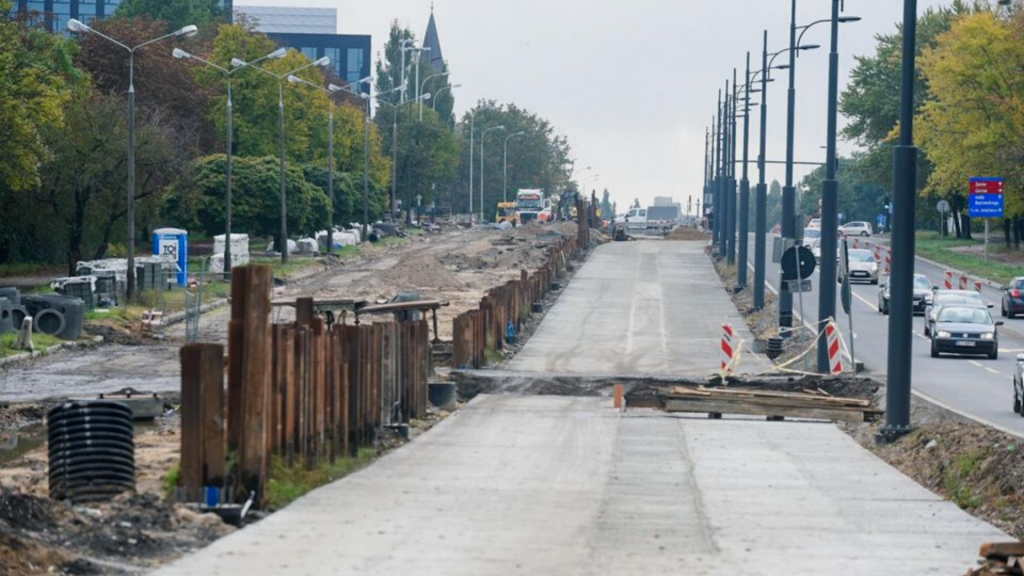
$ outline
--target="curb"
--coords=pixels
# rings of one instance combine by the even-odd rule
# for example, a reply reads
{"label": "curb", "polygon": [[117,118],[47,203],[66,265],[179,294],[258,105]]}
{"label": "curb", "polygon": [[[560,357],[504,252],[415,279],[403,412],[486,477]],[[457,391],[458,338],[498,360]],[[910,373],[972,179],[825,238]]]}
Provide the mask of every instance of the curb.
{"label": "curb", "polygon": [[0,359],[0,367],[6,367],[38,358],[54,355],[63,351],[81,348],[89,348],[97,346],[104,342],[103,336],[96,336],[86,341],[80,341],[66,342],[54,345],[43,351],[34,351],[30,353],[24,353],[15,355]]}
{"label": "curb", "polygon": [[[230,300],[226,298],[221,298],[200,306],[200,315],[204,314],[208,312],[225,306],[229,304]],[[184,321],[186,317],[186,312],[177,312],[168,316],[164,323],[165,327],[180,323]]]}
{"label": "curb", "polygon": [[923,262],[941,269],[953,271],[962,275],[967,275],[980,281],[985,285],[1001,292],[1004,286],[988,279],[968,274],[962,271],[932,260],[919,256],[915,256],[915,258]]}

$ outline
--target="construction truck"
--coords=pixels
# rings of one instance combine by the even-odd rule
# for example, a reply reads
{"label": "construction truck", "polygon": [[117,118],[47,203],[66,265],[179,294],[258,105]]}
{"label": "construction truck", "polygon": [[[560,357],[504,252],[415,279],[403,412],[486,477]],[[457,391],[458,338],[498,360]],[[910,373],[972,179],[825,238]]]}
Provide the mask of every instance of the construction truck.
{"label": "construction truck", "polygon": [[554,214],[550,199],[545,198],[544,191],[539,189],[522,189],[517,192],[516,207],[520,223],[524,224],[534,221],[546,223],[554,220]]}
{"label": "construction truck", "polygon": [[519,222],[519,215],[516,202],[499,202],[497,208],[496,223],[508,222],[513,226],[518,226]]}

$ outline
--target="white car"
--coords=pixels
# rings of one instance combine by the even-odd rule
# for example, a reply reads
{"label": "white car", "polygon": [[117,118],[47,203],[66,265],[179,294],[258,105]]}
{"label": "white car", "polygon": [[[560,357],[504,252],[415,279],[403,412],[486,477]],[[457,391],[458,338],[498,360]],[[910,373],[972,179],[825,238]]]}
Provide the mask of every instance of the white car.
{"label": "white car", "polygon": [[849,222],[839,227],[839,233],[843,236],[855,236],[868,237],[872,235],[872,227],[870,223],[861,221],[856,221],[854,222]]}
{"label": "white car", "polygon": [[811,229],[816,229],[820,230],[821,226],[821,218],[812,218],[807,222],[806,228]]}
{"label": "white car", "polygon": [[820,240],[821,234],[820,229],[814,228],[805,228],[803,235],[803,240],[802,242],[803,246],[813,250],[814,243]]}
{"label": "white car", "polygon": [[848,249],[849,277],[851,281],[866,281],[870,284],[878,284],[879,280],[879,268],[872,251],[868,250],[854,249]]}

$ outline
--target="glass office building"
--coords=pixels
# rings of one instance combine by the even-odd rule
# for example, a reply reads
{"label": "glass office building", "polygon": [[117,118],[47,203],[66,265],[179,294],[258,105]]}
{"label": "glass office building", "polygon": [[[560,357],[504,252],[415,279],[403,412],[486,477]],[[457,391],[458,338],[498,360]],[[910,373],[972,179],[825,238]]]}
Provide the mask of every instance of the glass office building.
{"label": "glass office building", "polygon": [[[280,33],[267,34],[281,46],[298,50],[313,60],[328,56],[339,77],[350,83],[356,82],[371,75],[371,37],[366,35],[314,34]],[[369,83],[364,83],[359,86],[359,91],[369,93],[370,88]]]}

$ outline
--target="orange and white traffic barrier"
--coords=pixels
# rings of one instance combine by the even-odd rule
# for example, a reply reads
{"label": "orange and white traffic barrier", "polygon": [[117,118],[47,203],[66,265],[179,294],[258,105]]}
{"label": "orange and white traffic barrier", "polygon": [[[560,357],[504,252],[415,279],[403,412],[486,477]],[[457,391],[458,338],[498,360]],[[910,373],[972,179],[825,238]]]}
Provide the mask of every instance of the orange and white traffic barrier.
{"label": "orange and white traffic barrier", "polygon": [[944,284],[945,290],[952,290],[954,287],[954,280],[953,282],[954,275],[953,271],[949,270],[945,270]]}
{"label": "orange and white traffic barrier", "polygon": [[970,279],[968,275],[962,274],[959,279],[959,290],[967,290]]}
{"label": "orange and white traffic barrier", "polygon": [[852,241],[852,249],[858,249],[859,247],[859,242],[858,238],[854,237]]}
{"label": "orange and white traffic barrier", "polygon": [[730,323],[722,324],[723,334],[721,341],[721,369],[722,373],[731,373],[733,369],[733,364],[735,353],[735,348],[733,343],[735,335],[734,329]]}
{"label": "orange and white traffic barrier", "polygon": [[839,374],[843,372],[842,359],[842,349],[840,343],[839,331],[834,322],[829,321],[826,327],[827,348],[829,357],[830,374]]}
{"label": "orange and white traffic barrier", "polygon": [[874,251],[874,258],[876,262],[876,264],[881,264],[882,258],[881,254],[881,250],[882,246],[876,245]]}
{"label": "orange and white traffic barrier", "polygon": [[892,267],[892,248],[886,248],[885,261],[885,274],[890,276]]}
{"label": "orange and white traffic barrier", "polygon": [[979,293],[983,292],[982,291],[983,283],[980,279],[975,279],[974,282],[974,290]]}

